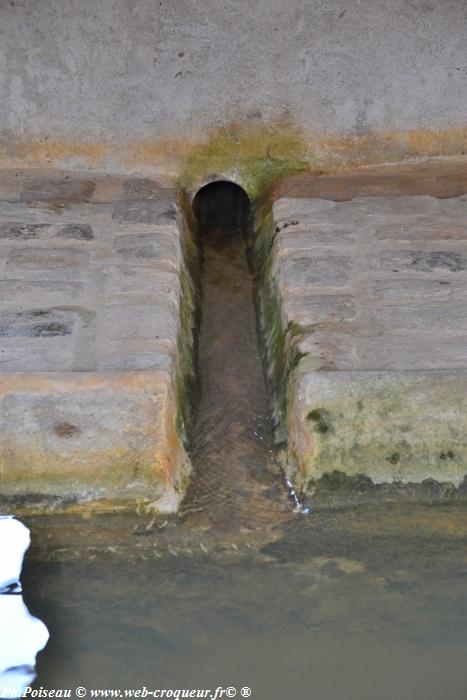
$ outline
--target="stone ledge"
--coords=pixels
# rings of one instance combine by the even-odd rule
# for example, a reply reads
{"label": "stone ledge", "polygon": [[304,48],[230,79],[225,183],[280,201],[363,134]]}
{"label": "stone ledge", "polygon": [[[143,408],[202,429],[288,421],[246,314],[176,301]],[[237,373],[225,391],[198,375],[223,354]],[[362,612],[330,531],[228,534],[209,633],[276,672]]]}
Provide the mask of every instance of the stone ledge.
{"label": "stone ledge", "polygon": [[375,483],[403,482],[412,483],[430,479],[460,485],[467,471],[467,371],[383,372],[307,371],[306,357],[293,376],[289,388],[291,398],[288,419],[289,448],[298,472],[295,476],[297,484],[304,488],[327,473],[337,470],[350,476],[365,475]]}
{"label": "stone ledge", "polygon": [[282,394],[276,404],[276,419],[287,432],[278,430],[278,439],[288,438],[288,471],[300,490],[334,470],[350,476],[363,475],[377,483],[400,482],[406,483],[434,479],[459,485],[467,473],[467,305],[467,197],[439,199],[425,195],[376,196],[357,196],[351,201],[339,202],[315,198],[281,199],[274,203],[269,234],[262,231],[261,249],[266,250],[268,234],[270,254],[263,264],[263,320],[268,336],[268,351],[275,382],[281,385]]}
{"label": "stone ledge", "polygon": [[161,509],[174,510],[182,493],[188,469],[188,464],[176,430],[176,411],[173,379],[169,374],[161,372],[146,372],[108,373],[72,373],[12,374],[0,376],[0,406],[2,445],[0,452],[1,497],[55,497],[60,502],[88,503],[99,499],[132,502],[141,499],[160,502]]}

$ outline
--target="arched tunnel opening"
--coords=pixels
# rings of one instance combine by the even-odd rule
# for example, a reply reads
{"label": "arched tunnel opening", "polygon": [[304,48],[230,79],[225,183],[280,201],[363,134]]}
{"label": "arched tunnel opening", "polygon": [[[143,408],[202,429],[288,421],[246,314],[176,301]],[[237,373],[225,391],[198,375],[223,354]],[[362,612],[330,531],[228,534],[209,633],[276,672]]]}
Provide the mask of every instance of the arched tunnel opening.
{"label": "arched tunnel opening", "polygon": [[223,180],[219,180],[210,183],[200,188],[194,197],[192,205],[193,212],[203,233],[216,231],[220,234],[244,233],[248,231],[251,223],[251,205],[249,197],[243,188],[235,183]]}
{"label": "arched tunnel opening", "polygon": [[271,523],[271,519],[289,517],[290,510],[279,469],[273,465],[273,434],[270,407],[265,378],[256,305],[255,278],[248,260],[248,248],[251,240],[252,208],[248,194],[237,184],[222,180],[207,184],[198,191],[192,202],[192,209],[198,223],[198,240],[201,256],[199,281],[200,295],[200,319],[197,337],[197,366],[199,395],[195,412],[190,454],[194,471],[181,509],[183,517],[192,525],[211,526],[221,529],[234,526],[258,528]]}

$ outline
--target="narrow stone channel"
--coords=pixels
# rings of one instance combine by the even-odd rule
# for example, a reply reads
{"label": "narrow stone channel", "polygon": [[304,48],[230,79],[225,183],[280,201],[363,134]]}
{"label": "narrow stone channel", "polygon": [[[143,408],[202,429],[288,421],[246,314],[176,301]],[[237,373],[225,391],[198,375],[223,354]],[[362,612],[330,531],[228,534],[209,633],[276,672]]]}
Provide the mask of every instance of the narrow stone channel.
{"label": "narrow stone channel", "polygon": [[198,367],[200,394],[195,421],[191,458],[194,470],[189,488],[182,506],[182,515],[190,524],[220,528],[257,528],[281,522],[290,516],[292,508],[278,468],[274,463],[271,422],[260,347],[254,299],[254,280],[248,266],[246,249],[250,217],[248,197],[240,187],[228,182],[217,182],[206,186],[196,195],[193,208],[200,224],[201,268],[201,319],[198,341]]}

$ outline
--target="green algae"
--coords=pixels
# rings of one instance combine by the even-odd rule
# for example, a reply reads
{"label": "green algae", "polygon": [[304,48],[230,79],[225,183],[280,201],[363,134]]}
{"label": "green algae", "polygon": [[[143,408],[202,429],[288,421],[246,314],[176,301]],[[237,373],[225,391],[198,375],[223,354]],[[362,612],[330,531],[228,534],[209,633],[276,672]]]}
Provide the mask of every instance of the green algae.
{"label": "green algae", "polygon": [[[176,424],[177,432],[186,447],[192,431],[193,417],[193,397],[195,393],[196,377],[195,330],[198,302],[198,292],[196,282],[198,271],[198,250],[194,236],[196,229],[196,224],[185,194],[181,193],[179,198],[182,257],[182,262],[180,270],[180,299],[179,303],[180,315],[180,322],[177,342],[178,360],[176,372]],[[179,490],[184,490],[186,483],[179,486]]]}
{"label": "green algae", "polygon": [[271,183],[286,175],[309,170],[309,163],[304,156],[307,150],[304,138],[298,131],[290,127],[255,125],[229,126],[230,128],[214,130],[206,141],[196,145],[184,162],[179,179],[179,184],[189,192],[207,179],[231,179],[244,187],[253,201],[261,197]]}
{"label": "green algae", "polygon": [[[463,386],[457,386],[455,378],[444,381],[450,386],[443,386],[428,378],[407,373],[398,378],[382,377],[369,373],[368,377],[353,384],[345,379],[322,375],[305,394],[304,405],[311,406],[306,415],[305,427],[312,436],[313,454],[301,455],[306,467],[302,475],[303,489],[312,486],[327,473],[338,471],[352,477],[364,474],[377,484],[395,482],[406,483],[434,479],[459,484],[467,472],[467,451],[463,432],[458,431],[459,421],[466,426],[463,416],[466,404]],[[456,418],[452,407],[453,400],[461,409]],[[435,434],[433,425],[437,426]]]}
{"label": "green algae", "polygon": [[317,431],[322,434],[333,433],[334,429],[332,423],[332,417],[330,413],[325,409],[318,409],[318,408],[310,411],[307,416],[307,421],[312,422],[312,423]]}
{"label": "green algae", "polygon": [[270,391],[273,398],[273,417],[277,443],[285,440],[288,408],[288,392],[289,380],[305,356],[298,348],[299,341],[303,334],[303,330],[300,325],[294,322],[285,325],[282,312],[282,299],[279,288],[272,271],[273,259],[272,254],[276,230],[270,203],[266,202],[256,212],[255,236],[253,252],[253,264],[260,286],[259,302],[261,326],[265,345]]}
{"label": "green algae", "polygon": [[[291,328],[284,332],[281,319],[281,300],[268,272],[271,261],[269,250],[272,244],[272,215],[270,203],[265,202],[266,193],[273,183],[287,175],[310,170],[310,164],[307,158],[307,146],[303,135],[292,126],[255,124],[234,124],[227,128],[213,130],[206,141],[195,145],[185,160],[178,179],[179,185],[185,193],[184,211],[186,231],[183,238],[188,238],[196,227],[188,201],[190,194],[207,182],[219,179],[231,180],[243,187],[251,199],[259,227],[255,232],[251,261],[255,274],[260,281],[260,314],[263,330],[265,334],[271,386],[277,387],[275,404],[276,424],[281,424],[288,375],[298,362],[297,353],[291,350],[294,345],[295,329]],[[187,318],[182,320],[180,338],[181,371],[178,383],[178,427],[184,434],[189,420],[186,406],[189,401],[190,389],[195,383],[193,371],[193,340],[187,340],[193,334],[195,306],[193,290],[187,290],[182,297],[181,303],[182,315],[186,312]],[[198,274],[192,268],[188,286],[192,285]]]}
{"label": "green algae", "polygon": [[[335,368],[327,359],[300,352],[300,341],[310,329],[293,322],[286,324],[283,312],[283,301],[274,268],[274,246],[277,230],[269,201],[264,203],[257,208],[253,256],[260,287],[260,320],[265,341],[269,380],[272,391],[276,441],[287,443],[287,463],[284,467],[298,491],[314,489],[317,481],[329,472],[339,471],[353,478],[363,474],[377,483],[404,482],[419,482],[430,478],[458,484],[467,472],[467,455],[463,430],[459,432],[459,425],[466,422],[460,415],[453,416],[453,395],[457,394],[455,406],[466,405],[461,386],[447,390],[443,382],[408,374],[401,377],[385,378],[369,375],[355,383],[344,380],[334,386]],[[300,396],[309,375],[316,376],[316,384],[306,397]],[[437,425],[436,436],[432,426]]]}

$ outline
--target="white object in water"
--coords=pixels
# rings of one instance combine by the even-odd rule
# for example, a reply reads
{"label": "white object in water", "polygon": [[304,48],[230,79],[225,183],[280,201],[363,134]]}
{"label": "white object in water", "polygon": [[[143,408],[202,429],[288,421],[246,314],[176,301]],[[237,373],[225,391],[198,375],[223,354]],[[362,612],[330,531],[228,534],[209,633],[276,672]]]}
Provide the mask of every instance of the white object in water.
{"label": "white object in water", "polygon": [[21,587],[19,582],[24,555],[30,544],[30,537],[29,530],[20,522],[12,516],[0,516],[0,593],[15,589],[16,592],[21,592]]}
{"label": "white object in water", "polygon": [[48,631],[44,623],[30,614],[21,595],[0,595],[0,698],[16,698],[22,696],[26,687],[30,685],[35,678],[35,666],[37,653],[45,647],[49,637]]}
{"label": "white object in water", "polygon": [[20,576],[24,555],[30,543],[29,529],[11,516],[0,516],[0,698],[16,698],[22,696],[26,687],[30,685],[35,678],[35,665],[37,653],[45,647],[49,637],[48,629],[41,621],[30,614],[21,595]]}

